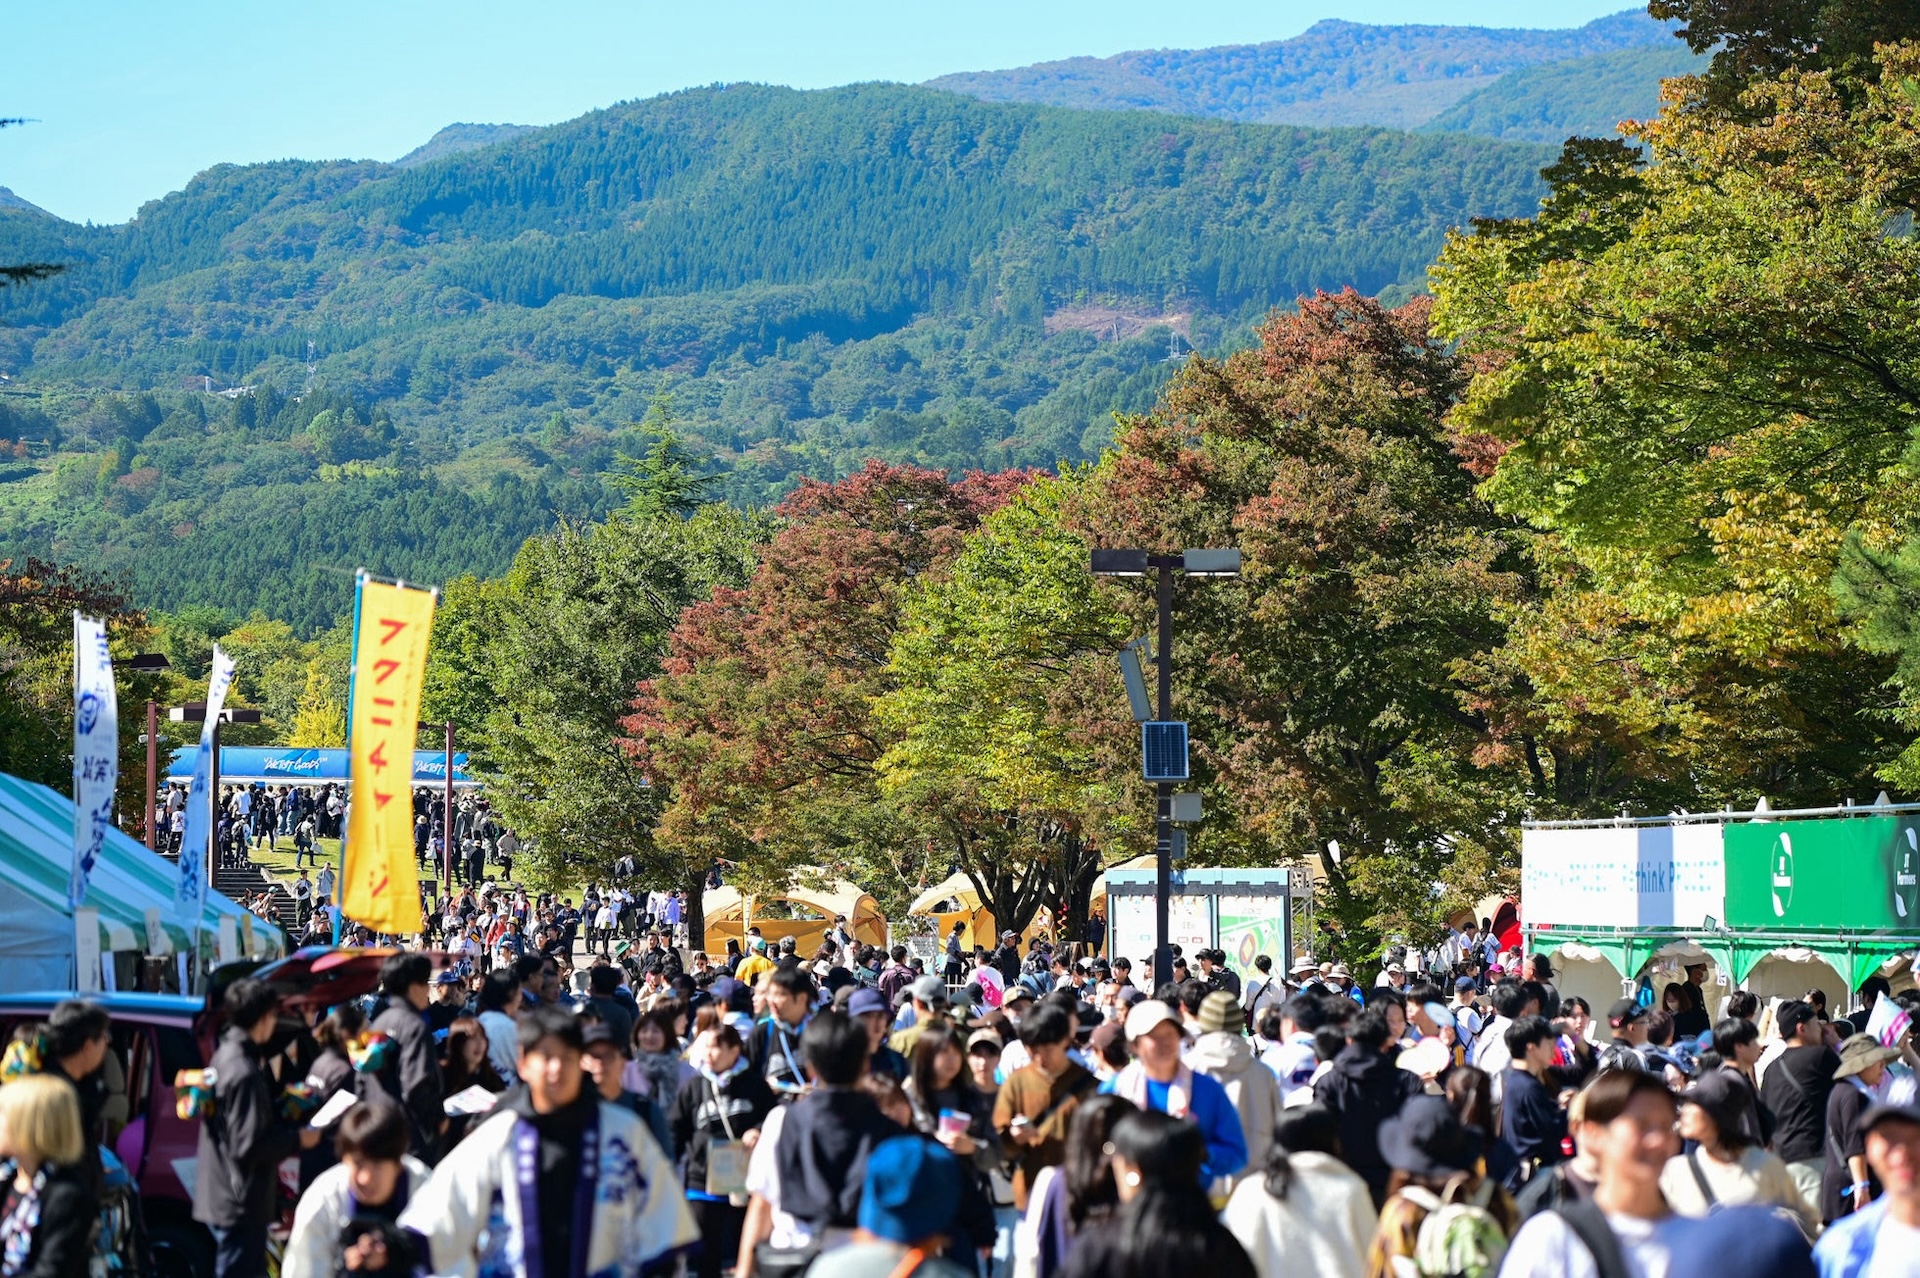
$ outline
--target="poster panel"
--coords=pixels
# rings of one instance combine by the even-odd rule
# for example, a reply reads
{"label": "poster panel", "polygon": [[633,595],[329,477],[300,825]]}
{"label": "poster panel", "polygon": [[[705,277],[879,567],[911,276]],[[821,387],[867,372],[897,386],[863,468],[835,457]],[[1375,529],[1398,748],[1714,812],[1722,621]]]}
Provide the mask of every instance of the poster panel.
{"label": "poster panel", "polygon": [[1244,982],[1258,976],[1253,959],[1263,954],[1273,960],[1275,975],[1283,974],[1291,964],[1291,956],[1286,953],[1284,915],[1290,904],[1286,896],[1224,896],[1217,898],[1218,926],[1216,947],[1225,951],[1228,965]]}
{"label": "poster panel", "polygon": [[1726,828],[1726,921],[1729,927],[1911,932],[1920,938],[1920,816],[1892,816],[1730,824]]}
{"label": "poster panel", "polygon": [[1701,927],[1708,917],[1723,918],[1728,913],[1727,894],[1728,872],[1720,824],[1699,823],[1673,826],[1527,830],[1523,832],[1521,915],[1531,926],[1636,927]]}

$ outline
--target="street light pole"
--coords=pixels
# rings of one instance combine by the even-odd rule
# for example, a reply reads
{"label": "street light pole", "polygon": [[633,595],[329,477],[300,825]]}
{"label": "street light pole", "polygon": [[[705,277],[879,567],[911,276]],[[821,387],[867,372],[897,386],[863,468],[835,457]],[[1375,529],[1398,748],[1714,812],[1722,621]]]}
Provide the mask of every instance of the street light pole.
{"label": "street light pole", "polygon": [[[1156,992],[1172,981],[1170,918],[1172,833],[1171,812],[1174,783],[1164,780],[1156,783],[1155,927],[1154,986]],[[1172,721],[1172,620],[1173,572],[1183,556],[1151,556],[1156,572],[1157,619],[1156,636],[1157,716],[1161,722]]]}
{"label": "street light pole", "polygon": [[[156,840],[155,800],[157,783],[157,718],[157,704],[149,698],[146,707],[146,783],[143,824],[146,846],[151,850],[155,848]],[[156,671],[171,669],[171,663],[164,653],[142,653],[112,661],[115,670]]]}
{"label": "street light pole", "polygon": [[[1155,713],[1160,724],[1172,724],[1172,613],[1174,572],[1182,571],[1191,576],[1237,577],[1242,562],[1239,550],[1230,549],[1192,549],[1163,555],[1129,549],[1096,549],[1090,554],[1093,575],[1138,577],[1154,571],[1157,615],[1155,655],[1157,681]],[[1152,964],[1152,981],[1156,990],[1172,981],[1170,915],[1174,782],[1163,776],[1156,780],[1155,947]],[[1180,724],[1180,757],[1185,755],[1185,726]]]}

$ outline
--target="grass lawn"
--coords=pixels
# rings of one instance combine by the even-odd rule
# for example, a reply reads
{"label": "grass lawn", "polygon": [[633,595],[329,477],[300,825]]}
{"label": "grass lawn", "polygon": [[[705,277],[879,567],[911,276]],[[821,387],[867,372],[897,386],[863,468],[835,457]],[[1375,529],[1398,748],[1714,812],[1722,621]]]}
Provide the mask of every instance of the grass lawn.
{"label": "grass lawn", "polygon": [[[279,883],[290,883],[296,878],[295,855],[290,837],[283,837],[279,842],[279,850],[273,851],[263,848],[255,848],[250,851],[251,860],[270,880]],[[340,839],[317,839],[316,843],[323,863],[333,865],[338,873],[340,854]],[[422,881],[429,881],[431,876],[423,872],[418,875]],[[318,871],[309,865],[309,876]]]}

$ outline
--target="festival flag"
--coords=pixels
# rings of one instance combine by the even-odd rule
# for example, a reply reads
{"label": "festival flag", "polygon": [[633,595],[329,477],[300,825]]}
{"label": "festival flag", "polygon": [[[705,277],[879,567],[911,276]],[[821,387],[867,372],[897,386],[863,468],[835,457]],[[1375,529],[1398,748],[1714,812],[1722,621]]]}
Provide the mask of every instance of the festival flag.
{"label": "festival flag", "polygon": [[175,904],[177,918],[190,929],[197,929],[203,914],[209,887],[207,879],[210,843],[213,831],[211,788],[214,733],[234,676],[234,661],[215,645],[204,717],[186,804]]}
{"label": "festival flag", "polygon": [[349,715],[349,775],[351,787],[343,859],[341,906],[345,915],[377,931],[396,935],[423,931],[413,840],[411,788],[415,740],[436,592],[374,582],[364,577],[359,581]]}
{"label": "festival flag", "polygon": [[117,695],[104,623],[74,612],[75,663],[74,667],[73,826],[73,853],[68,892],[69,910],[76,910],[84,899],[92,870],[99,857],[112,817],[118,773]]}

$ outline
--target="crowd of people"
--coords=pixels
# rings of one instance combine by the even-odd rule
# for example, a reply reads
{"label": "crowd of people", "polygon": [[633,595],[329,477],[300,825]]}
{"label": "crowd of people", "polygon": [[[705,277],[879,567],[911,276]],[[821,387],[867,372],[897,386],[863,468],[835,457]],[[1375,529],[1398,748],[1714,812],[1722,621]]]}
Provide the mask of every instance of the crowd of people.
{"label": "crowd of people", "polygon": [[[1920,1000],[1869,981],[1851,1019],[1829,1015],[1823,996],[1767,1005],[1733,990],[1699,1030],[1706,970],[1613,1003],[1598,1020],[1582,999],[1561,996],[1545,959],[1459,948],[1433,961],[1392,957],[1367,984],[1336,963],[1235,969],[1215,950],[1177,958],[1174,981],[1150,991],[1143,968],[1003,936],[996,948],[921,957],[857,943],[838,919],[816,946],[750,933],[724,955],[682,951],[667,896],[622,901],[599,889],[588,902],[491,902],[529,917],[539,939],[515,953],[398,951],[385,959],[374,995],[295,1017],[269,985],[243,978],[224,989],[220,1036],[207,1071],[181,1088],[200,1123],[193,1210],[216,1240],[216,1278],[258,1278],[277,1254],[285,1278],[393,1272],[548,1278],[695,1272],[705,1278],[892,1278],[982,1275],[1052,1278],[1468,1276],[1677,1278],[1690,1273],[1873,1278],[1920,1273],[1920,1140],[1910,1014]],[[0,1274],[81,1278],[97,1191],[97,1074],[110,1024],[98,1007],[75,1001],[18,1039],[0,1095]],[[282,1244],[279,1164],[296,1160],[300,1191]],[[464,942],[473,924],[451,903],[438,936]]]}

